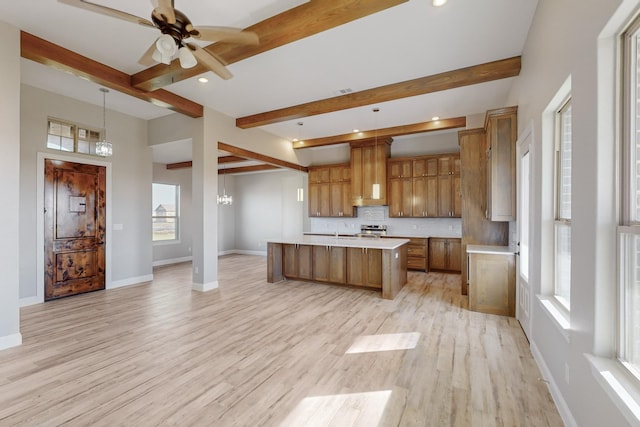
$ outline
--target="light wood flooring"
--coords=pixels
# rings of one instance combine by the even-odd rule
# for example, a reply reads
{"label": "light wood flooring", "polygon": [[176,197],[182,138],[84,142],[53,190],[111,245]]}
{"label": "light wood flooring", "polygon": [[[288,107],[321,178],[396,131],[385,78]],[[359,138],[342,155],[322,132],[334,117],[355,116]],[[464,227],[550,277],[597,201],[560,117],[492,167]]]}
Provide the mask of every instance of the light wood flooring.
{"label": "light wood flooring", "polygon": [[378,292],[294,281],[268,285],[264,257],[233,255],[220,258],[219,290],[203,293],[191,291],[190,263],[155,269],[153,283],[82,295],[21,309],[22,346],[0,352],[0,426],[26,425],[131,426],[179,425],[228,426],[559,426],[563,425],[529,349],[516,319],[467,311],[467,297],[460,295],[459,275],[409,272],[409,283],[393,301],[381,299]]}

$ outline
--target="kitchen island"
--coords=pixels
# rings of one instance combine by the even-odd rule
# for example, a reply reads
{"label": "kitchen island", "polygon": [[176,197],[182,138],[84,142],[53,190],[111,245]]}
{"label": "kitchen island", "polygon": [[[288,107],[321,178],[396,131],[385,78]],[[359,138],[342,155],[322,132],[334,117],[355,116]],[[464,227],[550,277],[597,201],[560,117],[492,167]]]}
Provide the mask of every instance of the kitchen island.
{"label": "kitchen island", "polygon": [[408,239],[354,237],[350,236],[328,236],[303,235],[293,238],[275,239],[268,241],[267,280],[270,284],[288,279],[301,280],[378,289],[384,299],[393,299],[407,282],[407,247]]}

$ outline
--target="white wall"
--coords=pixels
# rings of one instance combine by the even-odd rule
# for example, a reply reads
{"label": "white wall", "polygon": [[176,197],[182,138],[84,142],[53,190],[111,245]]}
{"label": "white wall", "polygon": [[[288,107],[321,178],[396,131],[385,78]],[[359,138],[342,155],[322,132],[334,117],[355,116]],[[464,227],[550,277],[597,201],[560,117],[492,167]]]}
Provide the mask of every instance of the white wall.
{"label": "white wall", "polygon": [[266,252],[265,241],[272,238],[279,238],[301,234],[303,229],[303,216],[306,209],[306,202],[297,202],[296,189],[301,185],[305,174],[294,171],[283,170],[275,172],[239,175],[235,177],[234,195],[235,227],[235,239],[236,249],[243,251]]}
{"label": "white wall", "polygon": [[[122,283],[148,279],[152,272],[151,227],[151,190],[152,168],[151,152],[147,145],[147,122],[108,109],[107,114],[108,137],[113,143],[113,156],[103,160],[112,164],[112,181],[111,220],[112,224],[122,224],[122,230],[112,232],[112,281]],[[29,86],[21,85],[20,189],[20,298],[36,297],[36,231],[37,225],[36,198],[37,152],[46,152],[57,154],[62,152],[46,149],[47,117],[53,117],[97,128],[102,128],[102,107],[89,104]],[[99,159],[94,156],[68,154],[80,162],[84,159]],[[96,98],[102,96],[96,88]]]}
{"label": "white wall", "polygon": [[154,264],[160,263],[173,260],[181,260],[191,256],[192,234],[191,208],[192,204],[192,173],[191,168],[167,170],[165,164],[153,163],[153,183],[180,185],[180,197],[179,242],[171,243],[158,242],[153,244],[153,260]]}
{"label": "white wall", "polygon": [[[19,206],[20,148],[20,38],[18,29],[0,22],[0,56],[2,60],[0,64],[0,92],[2,96],[0,100],[0,147],[2,151],[0,158],[0,192],[4,206],[0,211],[0,224],[2,224],[2,240],[0,248],[0,349],[19,345],[22,341],[19,329],[19,272],[16,268],[19,263],[19,255],[17,250],[20,240],[19,231]],[[34,258],[35,251],[27,256]]]}
{"label": "white wall", "polygon": [[[608,337],[613,336],[612,320],[615,316],[615,303],[601,311],[603,298],[597,298],[603,288],[615,291],[615,226],[613,213],[615,209],[615,169],[614,164],[615,142],[611,139],[600,139],[602,118],[598,114],[598,105],[606,101],[598,96],[598,78],[599,34],[621,1],[577,0],[540,0],[522,56],[522,71],[512,87],[508,105],[519,105],[519,128],[521,132],[533,122],[533,208],[532,261],[530,279],[534,294],[540,293],[550,285],[545,279],[550,268],[543,255],[552,251],[548,237],[542,233],[548,231],[548,211],[553,193],[543,186],[552,172],[551,159],[543,159],[543,137],[542,118],[544,110],[566,79],[571,76],[573,105],[572,124],[573,138],[572,255],[571,326],[569,342],[565,339],[559,329],[536,300],[533,307],[532,348],[542,366],[546,366],[551,376],[551,386],[567,422],[581,426],[621,426],[629,425],[595,380],[584,354],[593,352],[599,338],[595,333],[603,323]],[[615,64],[615,54],[606,57],[608,71],[599,77],[611,73]],[[606,115],[614,114],[611,107]],[[607,91],[612,95],[613,85]]]}
{"label": "white wall", "polygon": [[235,176],[231,175],[219,175],[218,180],[218,194],[222,196],[225,186],[227,194],[233,197],[233,205],[218,205],[218,250],[220,254],[224,254],[228,252],[236,249],[235,231],[236,225],[236,208],[238,201],[238,195],[235,184]]}

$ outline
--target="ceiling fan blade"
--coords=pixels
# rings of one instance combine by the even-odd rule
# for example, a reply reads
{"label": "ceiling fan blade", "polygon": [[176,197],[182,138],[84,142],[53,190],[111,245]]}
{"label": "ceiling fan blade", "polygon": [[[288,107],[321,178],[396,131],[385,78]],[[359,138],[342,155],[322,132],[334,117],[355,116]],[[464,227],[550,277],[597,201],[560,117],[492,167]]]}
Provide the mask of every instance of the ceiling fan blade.
{"label": "ceiling fan blade", "polygon": [[156,27],[152,22],[146,19],[115,9],[93,3],[86,0],[58,0],[59,2],[101,14],[127,21],[154,28]]}
{"label": "ceiling fan blade", "polygon": [[259,44],[259,38],[256,33],[235,28],[210,26],[200,26],[198,27],[186,28],[195,39],[216,42],[220,41],[223,42],[234,43],[248,45],[255,45]]}
{"label": "ceiling fan blade", "polygon": [[213,54],[194,43],[187,43],[187,45],[199,63],[222,78],[227,80],[234,76],[228,71],[221,60]]}
{"label": "ceiling fan blade", "polygon": [[176,24],[176,18],[173,6],[171,0],[158,0],[158,6],[153,10],[153,14],[157,17],[162,19],[164,21],[169,24]]}
{"label": "ceiling fan blade", "polygon": [[139,64],[146,66],[150,66],[155,64],[156,62],[153,58],[153,54],[155,53],[156,49],[156,42],[154,41],[143,55],[142,55],[138,61]]}

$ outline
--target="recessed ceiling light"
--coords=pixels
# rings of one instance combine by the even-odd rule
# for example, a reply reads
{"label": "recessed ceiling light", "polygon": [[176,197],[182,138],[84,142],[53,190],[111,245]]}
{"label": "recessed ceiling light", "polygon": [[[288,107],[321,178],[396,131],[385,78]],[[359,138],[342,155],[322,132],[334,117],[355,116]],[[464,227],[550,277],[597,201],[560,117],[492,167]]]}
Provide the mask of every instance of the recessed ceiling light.
{"label": "recessed ceiling light", "polygon": [[441,118],[438,116],[434,116],[433,118],[432,116],[432,121],[437,121]]}
{"label": "recessed ceiling light", "polygon": [[293,141],[294,142],[298,142],[299,141],[298,138],[294,138]]}
{"label": "recessed ceiling light", "polygon": [[209,80],[208,79],[204,77],[200,77],[199,79],[198,77],[198,81],[201,83],[207,83]]}
{"label": "recessed ceiling light", "polygon": [[353,132],[356,133],[360,132],[359,129],[353,129]]}
{"label": "recessed ceiling light", "polygon": [[447,3],[447,0],[433,0],[432,2],[433,6],[438,7],[442,6]]}

